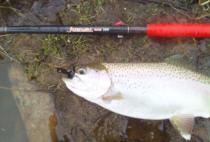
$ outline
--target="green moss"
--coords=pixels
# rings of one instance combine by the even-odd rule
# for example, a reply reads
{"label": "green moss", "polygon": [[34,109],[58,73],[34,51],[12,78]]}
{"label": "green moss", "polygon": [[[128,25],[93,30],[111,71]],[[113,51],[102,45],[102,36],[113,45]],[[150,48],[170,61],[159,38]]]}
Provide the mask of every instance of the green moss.
{"label": "green moss", "polygon": [[85,53],[88,52],[89,48],[89,39],[82,36],[71,36],[71,38],[70,36],[68,40],[69,42],[68,48],[67,50],[67,54],[71,57],[79,57]]}
{"label": "green moss", "polygon": [[92,5],[91,7],[90,2],[86,1],[80,4],[75,6],[74,9],[73,9],[78,16],[79,17],[78,20],[78,24],[81,23],[90,23],[93,19],[94,17],[92,15]]}
{"label": "green moss", "polygon": [[89,42],[90,40],[86,37],[78,35],[74,35],[72,36],[64,35],[54,36],[48,35],[43,41],[42,48],[42,52],[43,56],[47,57],[51,58],[50,57],[54,58],[56,57],[60,58],[64,58],[64,56],[68,56],[72,58],[78,57],[87,52],[89,48]]}
{"label": "green moss", "polygon": [[122,20],[123,21],[127,24],[129,25],[133,24],[134,20],[133,14],[129,11],[123,11]]}
{"label": "green moss", "polygon": [[47,57],[50,56],[59,56],[61,55],[60,51],[61,52],[59,43],[61,40],[61,38],[57,36],[49,35],[43,40],[42,45],[42,52],[43,56]]}
{"label": "green moss", "polygon": [[25,72],[27,76],[28,79],[31,80],[32,80],[36,79],[39,74],[40,69],[39,71],[39,65],[36,63],[33,64],[27,65],[25,68]]}
{"label": "green moss", "polygon": [[93,4],[94,2],[95,4],[94,8],[95,6],[96,15],[98,15],[103,11],[103,7],[105,4],[105,0],[93,0]]}

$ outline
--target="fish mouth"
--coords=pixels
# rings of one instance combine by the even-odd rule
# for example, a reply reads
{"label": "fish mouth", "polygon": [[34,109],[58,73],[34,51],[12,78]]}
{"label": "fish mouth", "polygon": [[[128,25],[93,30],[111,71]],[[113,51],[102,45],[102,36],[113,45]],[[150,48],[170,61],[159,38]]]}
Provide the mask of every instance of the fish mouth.
{"label": "fish mouth", "polygon": [[67,70],[67,74],[68,78],[73,79],[74,75],[75,77],[75,72],[72,70],[68,71]]}
{"label": "fish mouth", "polygon": [[73,66],[72,68],[73,69],[67,70],[63,68],[57,68],[57,72],[60,73],[67,75],[68,80],[69,79],[73,79],[75,75],[76,70],[75,72],[75,66]]}

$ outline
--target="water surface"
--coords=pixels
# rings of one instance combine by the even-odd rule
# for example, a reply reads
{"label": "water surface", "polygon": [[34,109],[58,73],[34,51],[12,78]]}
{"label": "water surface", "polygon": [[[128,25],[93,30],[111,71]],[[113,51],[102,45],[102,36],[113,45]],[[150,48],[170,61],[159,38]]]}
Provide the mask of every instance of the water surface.
{"label": "water surface", "polygon": [[[25,142],[27,141],[27,137],[24,125],[22,120],[18,109],[14,98],[13,97],[11,90],[8,89],[11,87],[9,79],[8,74],[10,68],[10,64],[9,61],[5,60],[1,61],[0,62],[0,87],[3,87],[1,88],[0,89],[0,141],[3,142]],[[3,88],[4,86],[4,90]]]}

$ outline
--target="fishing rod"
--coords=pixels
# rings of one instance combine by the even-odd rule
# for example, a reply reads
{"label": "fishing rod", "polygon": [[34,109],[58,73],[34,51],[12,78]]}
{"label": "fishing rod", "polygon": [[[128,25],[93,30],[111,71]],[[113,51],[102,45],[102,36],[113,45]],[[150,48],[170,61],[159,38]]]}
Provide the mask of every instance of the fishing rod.
{"label": "fishing rod", "polygon": [[119,23],[112,26],[60,26],[10,26],[0,27],[0,34],[11,34],[22,33],[26,33],[33,34],[31,33],[40,34],[99,34],[120,35],[145,34],[149,36],[150,37],[183,37],[204,38],[210,38],[210,24],[148,24],[147,26],[143,27],[134,27],[121,24],[123,23]]}

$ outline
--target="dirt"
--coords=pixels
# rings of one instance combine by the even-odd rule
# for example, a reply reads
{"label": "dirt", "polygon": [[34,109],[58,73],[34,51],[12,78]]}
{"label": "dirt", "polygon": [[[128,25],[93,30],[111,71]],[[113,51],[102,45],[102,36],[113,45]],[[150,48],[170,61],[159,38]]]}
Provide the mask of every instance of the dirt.
{"label": "dirt", "polygon": [[[55,67],[69,67],[73,64],[80,64],[96,62],[162,62],[167,58],[176,55],[183,55],[189,63],[204,74],[210,75],[210,39],[204,39],[183,38],[167,39],[151,39],[143,35],[137,36],[125,36],[122,40],[114,36],[52,35],[31,35],[21,34],[19,35],[9,35],[0,37],[1,45],[10,55],[17,60],[24,66],[26,75],[28,76],[28,80],[34,81],[42,89],[51,93],[54,101],[56,112],[57,135],[58,141],[81,142],[150,142],[154,141],[159,142],[171,142],[184,141],[167,120],[163,121],[149,121],[129,118],[112,113],[86,101],[76,96],[67,89],[61,80],[61,76],[56,71]],[[197,1],[175,0],[160,1],[127,0],[91,0],[87,1],[81,0],[53,0],[25,1],[27,0],[19,1],[11,0],[10,3],[4,1],[0,3],[5,6],[15,8],[15,10],[10,8],[0,8],[0,19],[1,25],[35,25],[39,24],[43,25],[62,24],[103,24],[112,25],[115,21],[122,20],[129,25],[143,26],[149,23],[193,23],[207,23],[210,21],[209,16],[209,11],[205,11],[201,6],[199,6]],[[210,125],[208,120],[197,118],[191,142],[209,142],[209,129]]]}

